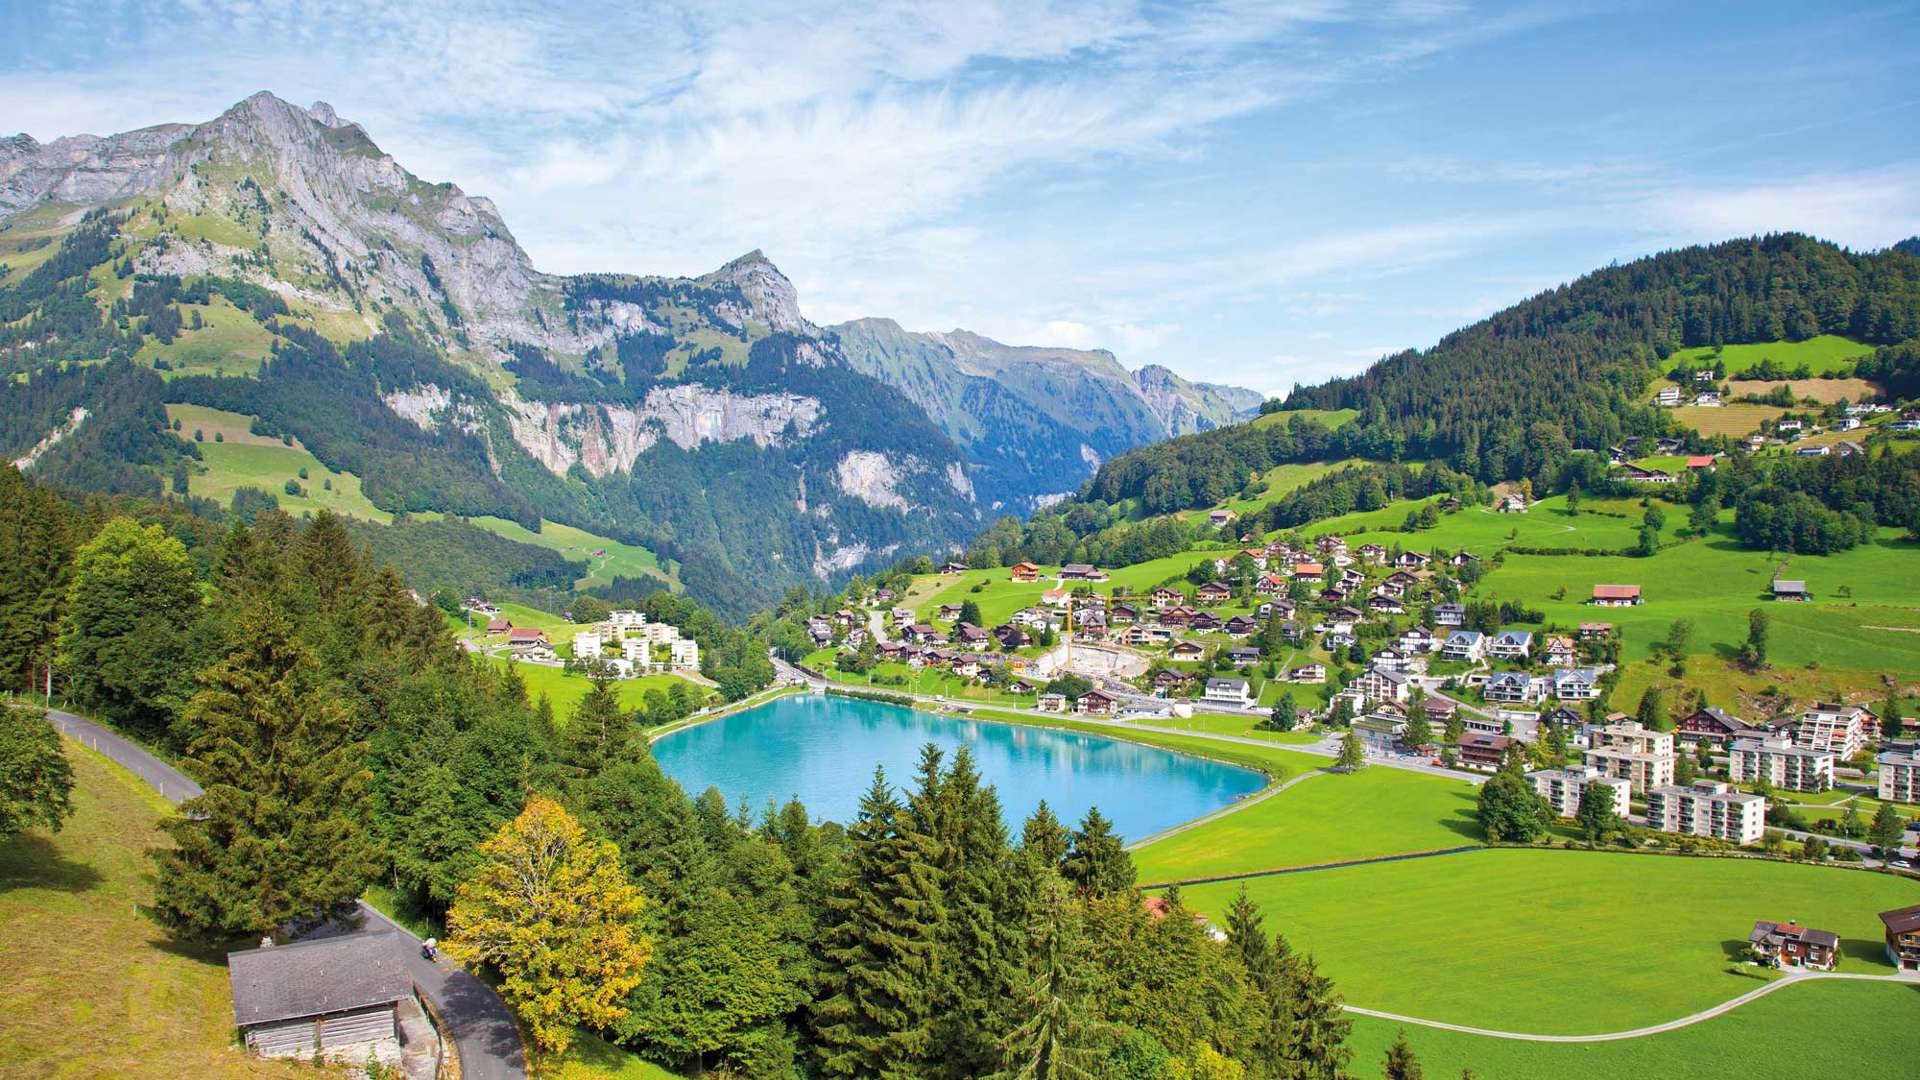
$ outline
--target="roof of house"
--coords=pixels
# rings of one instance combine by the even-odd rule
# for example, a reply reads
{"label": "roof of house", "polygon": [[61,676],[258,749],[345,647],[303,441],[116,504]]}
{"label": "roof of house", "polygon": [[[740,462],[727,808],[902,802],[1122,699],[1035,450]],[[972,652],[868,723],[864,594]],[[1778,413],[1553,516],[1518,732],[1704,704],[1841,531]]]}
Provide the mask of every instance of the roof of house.
{"label": "roof of house", "polygon": [[1829,949],[1837,948],[1839,944],[1838,935],[1829,931],[1813,929],[1790,922],[1778,923],[1766,920],[1757,920],[1750,935],[1750,942],[1758,942],[1769,937],[1778,936],[1783,938],[1801,941],[1811,946]]}
{"label": "roof of house", "polygon": [[1242,693],[1247,692],[1249,685],[1246,680],[1234,678],[1213,678],[1208,680],[1207,689],[1209,693],[1219,690]]}
{"label": "roof of house", "polygon": [[1920,931],[1920,904],[1879,913],[1879,917],[1889,931],[1899,935]]}
{"label": "roof of house", "polygon": [[544,631],[536,628],[513,627],[508,631],[510,640],[519,641],[544,640],[546,636]]}
{"label": "roof of house", "polygon": [[1641,585],[1633,585],[1595,584],[1593,588],[1593,597],[1597,599],[1626,599],[1640,597]]}
{"label": "roof of house", "polygon": [[398,1001],[412,992],[412,984],[403,966],[403,941],[395,932],[364,933],[229,953],[228,961],[235,1020],[239,1027],[347,1011]]}
{"label": "roof of house", "polygon": [[1773,593],[1797,593],[1806,591],[1806,584],[1804,580],[1776,579],[1772,584]]}

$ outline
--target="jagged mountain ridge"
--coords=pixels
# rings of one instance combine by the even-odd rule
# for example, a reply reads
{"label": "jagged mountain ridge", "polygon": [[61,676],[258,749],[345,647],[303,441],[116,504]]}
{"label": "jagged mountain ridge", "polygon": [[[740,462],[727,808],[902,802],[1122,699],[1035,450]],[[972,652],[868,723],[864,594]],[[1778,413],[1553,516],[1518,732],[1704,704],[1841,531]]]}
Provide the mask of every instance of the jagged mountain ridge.
{"label": "jagged mountain ridge", "polygon": [[[1212,426],[1258,398],[1248,392],[1189,384],[1161,368],[1130,375],[1107,353],[1012,349],[970,334],[906,335],[929,353],[919,368],[876,362],[862,333],[809,323],[790,281],[758,250],[696,279],[614,274],[563,276],[538,272],[489,200],[417,178],[322,102],[304,109],[261,92],[203,125],[169,124],[111,136],[0,140],[0,259],[13,250],[21,271],[0,277],[25,317],[4,330],[11,371],[56,360],[125,357],[172,373],[162,396],[270,410],[274,395],[229,374],[260,363],[263,379],[281,379],[293,358],[325,364],[328,341],[353,365],[353,342],[411,341],[449,362],[444,369],[422,362],[379,368],[376,399],[334,405],[390,413],[476,472],[467,489],[511,488],[502,517],[536,513],[645,540],[681,562],[712,562],[683,576],[706,600],[725,588],[763,600],[785,585],[834,578],[910,550],[941,550],[967,537],[987,514],[1076,488],[1102,459],[1173,432]],[[202,317],[235,318],[192,289],[209,281],[272,294],[246,305],[258,327],[245,351],[197,358],[158,338],[157,306],[192,316],[179,341],[195,341]],[[82,288],[103,311],[100,328],[56,327],[47,295]],[[369,496],[401,509],[406,477],[369,478]],[[332,424],[285,403],[271,426]],[[98,248],[74,254],[87,265],[65,265],[68,238],[84,234]],[[26,257],[31,244],[57,244],[62,258]],[[769,537],[747,535],[771,515]]]}

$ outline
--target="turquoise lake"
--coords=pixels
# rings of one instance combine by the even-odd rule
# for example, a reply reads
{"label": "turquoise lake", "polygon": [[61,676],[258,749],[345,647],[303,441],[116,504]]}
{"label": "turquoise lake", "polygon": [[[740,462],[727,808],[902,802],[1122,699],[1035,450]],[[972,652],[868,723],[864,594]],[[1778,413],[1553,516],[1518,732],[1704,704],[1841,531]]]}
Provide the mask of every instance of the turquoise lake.
{"label": "turquoise lake", "polygon": [[1070,826],[1096,805],[1125,839],[1138,840],[1224,807],[1263,788],[1265,779],[1257,772],[1122,740],[1008,724],[954,719],[887,704],[820,695],[797,695],[663,737],[652,748],[660,766],[692,795],[714,786],[736,807],[744,800],[757,814],[769,799],[781,802],[797,796],[816,819],[850,822],[878,764],[898,791],[913,783],[921,747],[930,741],[949,753],[963,745],[969,748],[983,777],[997,788],[1008,828],[1015,832],[1042,799]]}

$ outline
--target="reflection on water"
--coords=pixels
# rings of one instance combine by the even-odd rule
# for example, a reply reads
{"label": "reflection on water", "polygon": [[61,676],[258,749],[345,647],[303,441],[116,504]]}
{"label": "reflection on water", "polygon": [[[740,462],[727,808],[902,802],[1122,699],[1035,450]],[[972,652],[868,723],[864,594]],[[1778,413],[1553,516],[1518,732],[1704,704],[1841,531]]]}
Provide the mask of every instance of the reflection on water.
{"label": "reflection on water", "polygon": [[984,778],[997,787],[1009,828],[1015,831],[1043,797],[1069,825],[1078,821],[1089,807],[1098,806],[1124,838],[1137,839],[1214,811],[1262,788],[1264,778],[1251,771],[1111,738],[1004,724],[957,720],[881,703],[815,695],[789,697],[663,738],[652,748],[663,768],[693,794],[714,786],[736,807],[743,800],[757,812],[770,799],[800,798],[814,817],[850,822],[876,765],[883,766],[896,789],[912,783],[921,747],[930,741],[949,751],[966,744]]}

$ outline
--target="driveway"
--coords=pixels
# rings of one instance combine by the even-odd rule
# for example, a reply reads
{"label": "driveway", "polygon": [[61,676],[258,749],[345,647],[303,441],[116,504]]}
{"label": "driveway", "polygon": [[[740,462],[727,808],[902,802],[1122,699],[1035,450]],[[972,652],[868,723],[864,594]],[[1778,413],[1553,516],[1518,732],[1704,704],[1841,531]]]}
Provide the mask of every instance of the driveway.
{"label": "driveway", "polygon": [[[524,1080],[528,1076],[524,1048],[511,1013],[497,994],[472,974],[450,963],[436,964],[422,957],[420,938],[363,903],[359,906],[367,921],[389,926],[399,934],[411,978],[442,1019],[458,1050],[463,1080]],[[109,758],[133,773],[175,805],[202,793],[202,787],[178,770],[136,744],[87,719],[56,709],[46,714],[60,732]]]}

